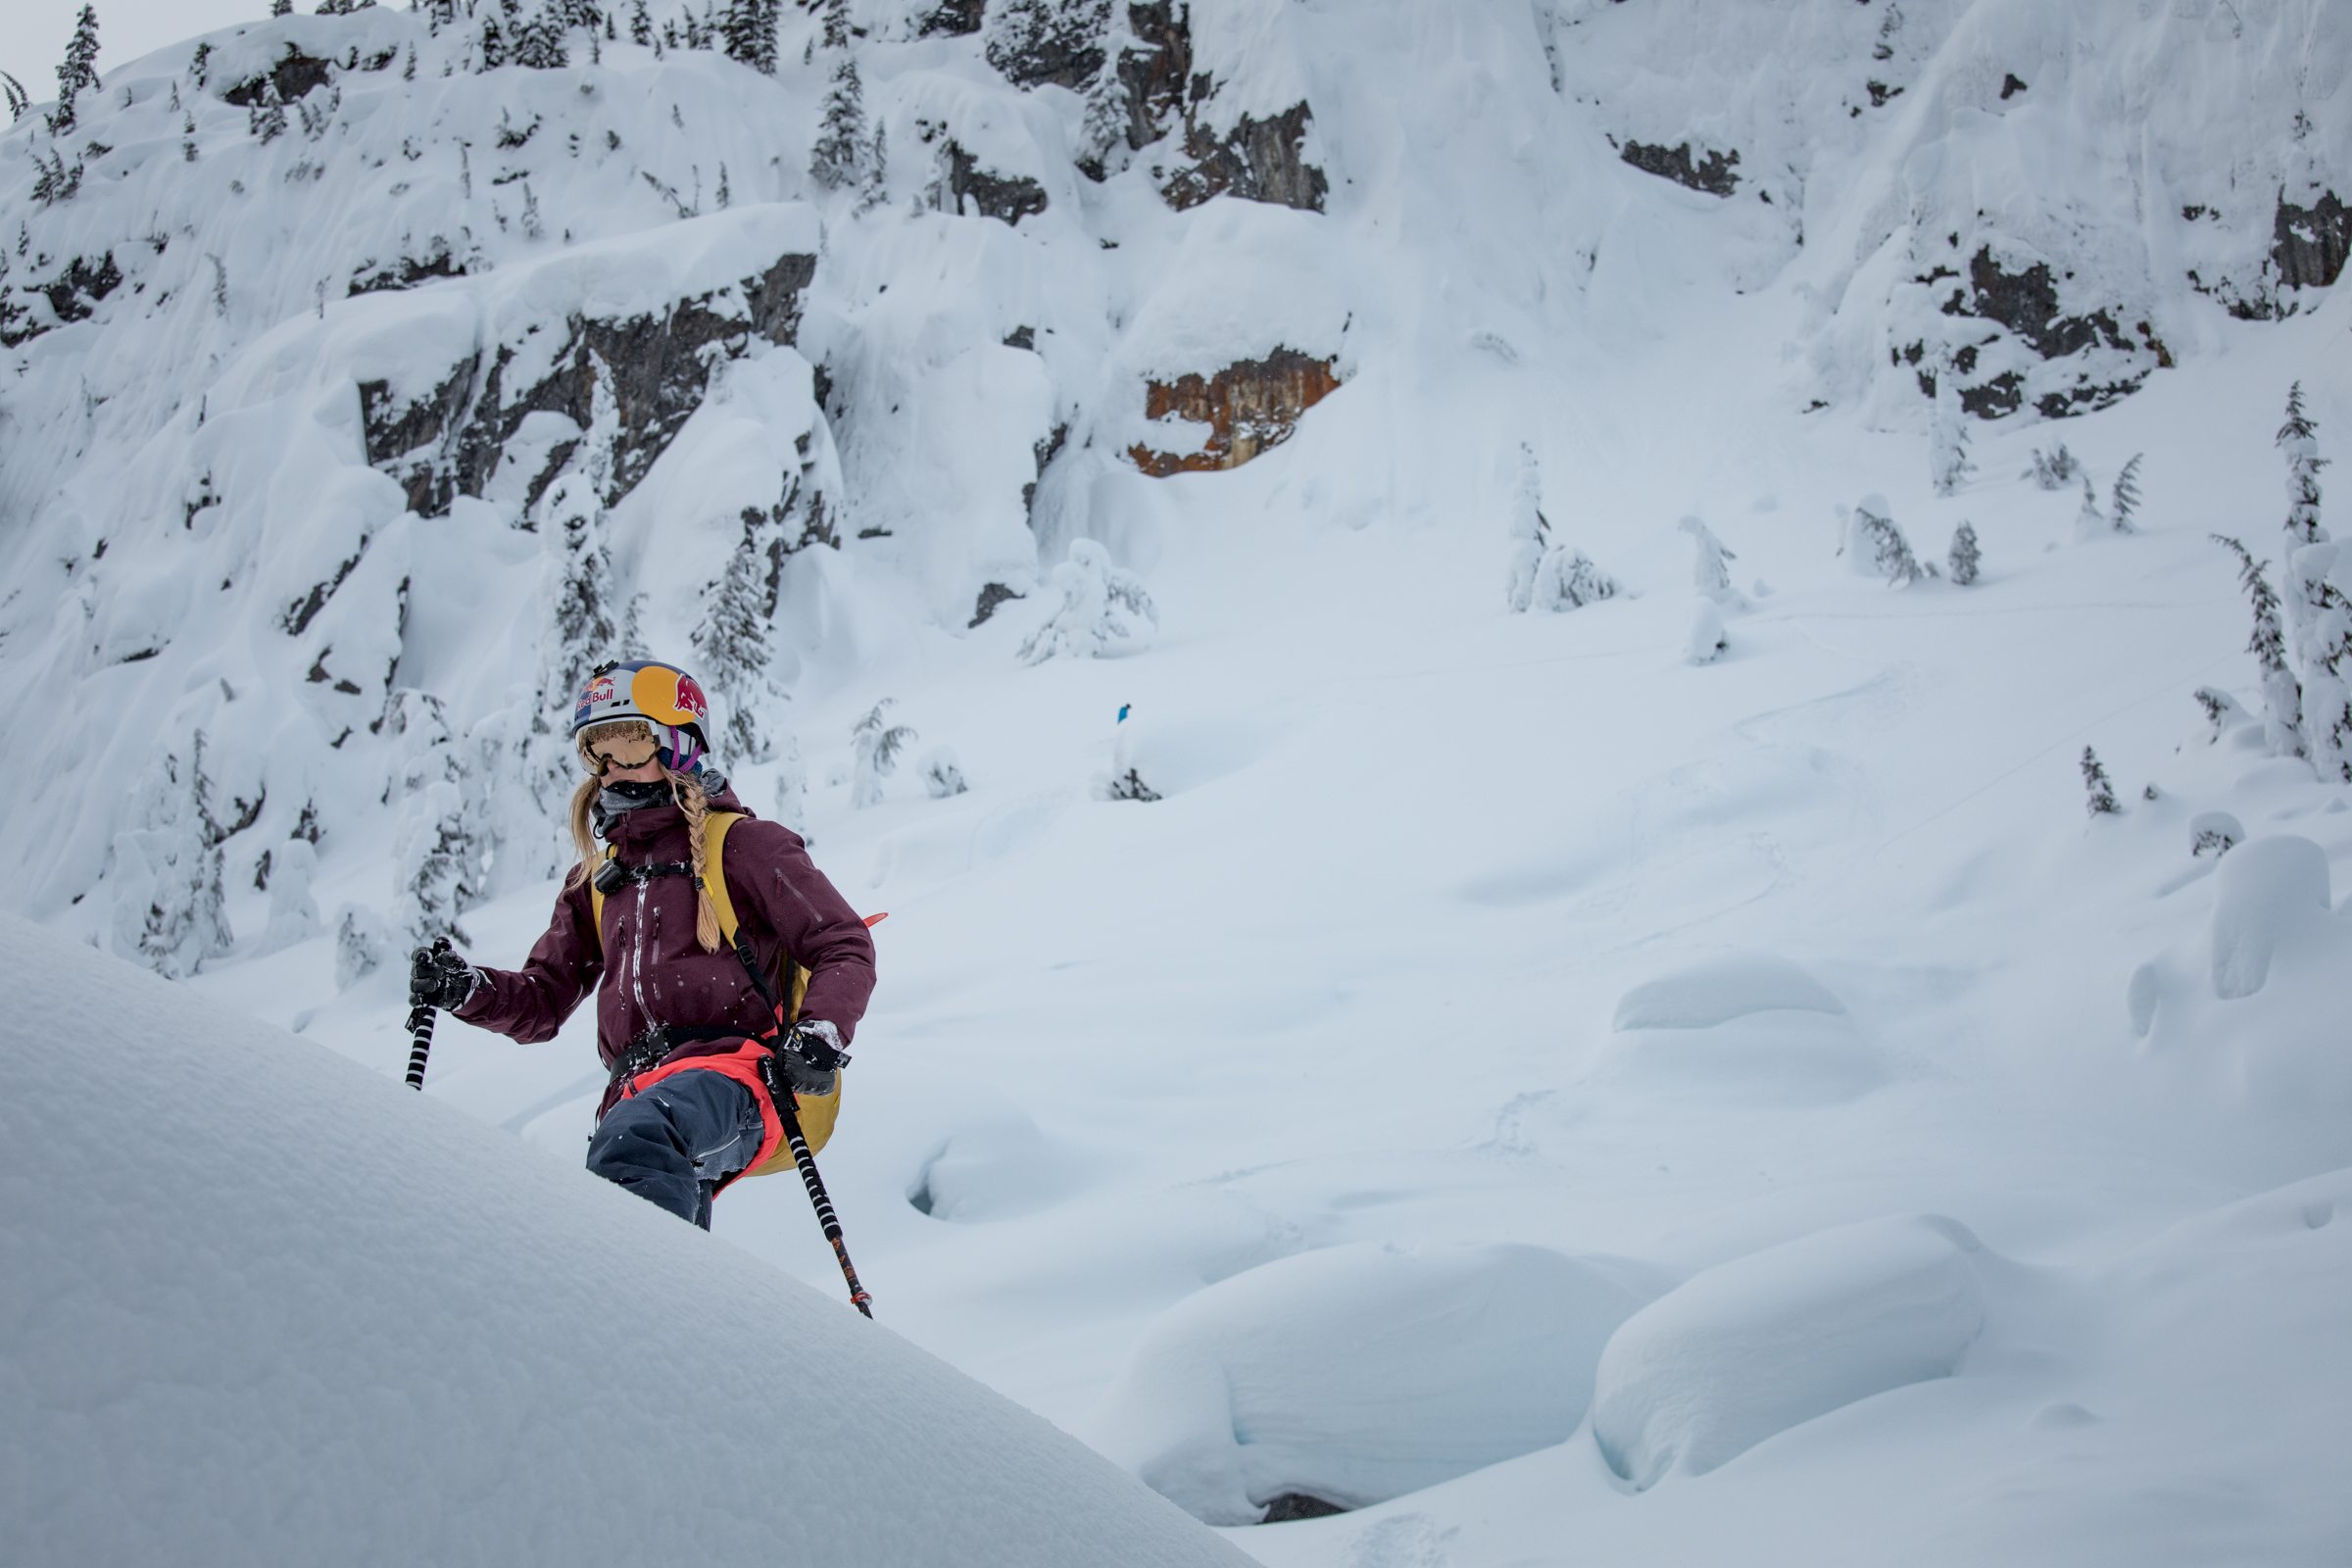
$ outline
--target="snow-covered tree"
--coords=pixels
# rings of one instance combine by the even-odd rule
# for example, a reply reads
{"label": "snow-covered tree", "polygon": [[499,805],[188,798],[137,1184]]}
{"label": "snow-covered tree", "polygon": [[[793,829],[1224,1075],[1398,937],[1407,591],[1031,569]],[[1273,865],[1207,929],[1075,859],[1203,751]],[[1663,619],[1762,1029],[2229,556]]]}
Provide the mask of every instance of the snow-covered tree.
{"label": "snow-covered tree", "polygon": [[1016,655],[1024,664],[1036,664],[1054,657],[1096,658],[1135,652],[1146,646],[1156,629],[1156,610],[1137,575],[1113,565],[1105,548],[1091,539],[1072,540],[1067,560],[1054,569],[1051,585],[1061,594],[1057,609],[1022,644]]}
{"label": "snow-covered tree", "polygon": [[401,738],[402,763],[396,781],[397,818],[393,841],[395,927],[410,945],[422,945],[441,935],[466,941],[458,920],[464,911],[486,896],[488,860],[482,823],[470,808],[471,757],[451,733],[441,700],[420,690],[405,689],[395,693],[386,726]]}
{"label": "snow-covered tree", "polygon": [[249,109],[249,130],[261,143],[268,144],[285,131],[287,124],[286,111],[273,81],[266,81],[261,99]]}
{"label": "snow-covered tree", "polygon": [[1948,564],[1951,580],[1961,586],[1970,586],[1978,579],[1981,569],[1981,555],[1978,538],[1972,523],[1964,519],[1955,530],[1949,550]]}
{"label": "snow-covered tree", "polygon": [[2032,450],[2030,467],[2020,476],[2030,478],[2043,491],[2058,491],[2071,485],[2080,470],[2080,464],[2061,441],[2052,452],[2045,453],[2038,449]]}
{"label": "snow-covered tree", "polygon": [[1692,538],[1694,546],[1693,584],[1699,593],[1720,605],[1737,606],[1744,601],[1733,586],[1728,563],[1739,558],[1715,536],[1702,519],[1694,515],[1685,515],[1678,521],[1678,528]]}
{"label": "snow-covered tree", "polygon": [[21,120],[30,107],[29,95],[19,80],[12,74],[0,70],[0,91],[4,91],[7,106],[11,116],[12,123]]}
{"label": "snow-covered tree", "polygon": [[918,772],[930,796],[935,799],[946,799],[968,792],[968,785],[952,750],[940,746],[927,753],[918,765]]}
{"label": "snow-covered tree", "polygon": [[1957,387],[1958,375],[1947,356],[1939,368],[1933,419],[1931,464],[1934,491],[1939,496],[1951,496],[1977,467],[1968,453],[1967,416],[1959,401]]}
{"label": "snow-covered tree", "polygon": [[808,775],[796,738],[786,735],[777,748],[773,820],[799,834],[806,842],[814,842],[808,824]]}
{"label": "snow-covered tree", "polygon": [[893,772],[903,753],[918,738],[911,726],[890,724],[885,710],[893,705],[890,699],[880,700],[853,730],[854,767],[851,803],[856,809],[878,805],[882,799],[882,780]]}
{"label": "snow-covered tree", "polygon": [[2084,747],[2080,763],[2087,794],[2086,808],[2091,816],[2120,813],[2121,808],[2108,775],[2089,745]]}
{"label": "snow-covered tree", "polygon": [[1712,599],[1703,597],[1693,601],[1685,643],[1686,661],[1692,664],[1712,663],[1728,651],[1728,638],[1717,603]]}
{"label": "snow-covered tree", "polygon": [[339,909],[335,923],[334,980],[338,990],[346,990],[381,965],[391,956],[395,939],[376,911],[359,904],[346,904]]}
{"label": "snow-covered tree", "polygon": [[2090,476],[2086,472],[2082,475],[2082,503],[2074,524],[2074,537],[2076,542],[2081,543],[2102,538],[2116,531],[2099,506]]}
{"label": "snow-covered tree", "polygon": [[1088,60],[1102,60],[1103,33],[1113,9],[1109,0],[997,0],[987,7],[983,23],[983,53],[989,64],[1016,85],[1026,88],[1056,79],[1076,86],[1073,73],[1086,70]]}
{"label": "snow-covered tree", "polygon": [[1517,613],[1532,608],[1536,575],[1550,545],[1549,523],[1542,512],[1540,471],[1533,450],[1524,443],[1518,448],[1518,466],[1509,520],[1509,551],[1506,581],[1506,608]]}
{"label": "snow-covered tree", "polygon": [[2206,717],[2209,727],[2208,744],[2214,743],[2237,723],[2253,721],[2239,704],[2227,693],[2213,687],[2199,687],[2191,695]]}
{"label": "snow-covered tree", "polygon": [[60,96],[46,122],[52,136],[62,136],[77,126],[75,98],[83,90],[95,91],[101,83],[94,66],[99,50],[97,18],[93,7],[85,3],[80,9],[64,59],[56,70]]}
{"label": "snow-covered tree", "polygon": [[654,42],[654,33],[649,14],[644,0],[633,0],[629,21],[629,31],[631,40],[636,46],[651,48]]}
{"label": "snow-covered tree", "polygon": [[2331,782],[2352,782],[2352,548],[2324,539],[2291,551],[2287,565],[2287,652],[2299,683],[2301,727],[2319,776]]}
{"label": "snow-covered tree", "polygon": [[743,509],[744,532],[715,585],[704,595],[704,614],[691,637],[706,689],[718,700],[722,713],[721,731],[727,751],[748,762],[765,762],[772,749],[758,715],[774,695],[768,687],[770,619],[776,601],[776,575],[782,553],[772,536],[776,525],[760,508]]}
{"label": "snow-covered tree", "polygon": [[116,890],[112,920],[113,951],[173,979],[193,974],[205,959],[227,954],[233,941],[224,906],[222,832],[211,804],[212,782],[204,766],[205,735],[198,730],[187,758],[170,752],[153,763],[136,789],[138,808],[129,819],[142,825],[117,834],[113,842],[113,872]]}
{"label": "snow-covered tree", "polygon": [[486,73],[503,67],[508,62],[508,43],[494,15],[484,19],[479,38],[477,55],[479,71]]}
{"label": "snow-covered tree", "polygon": [[1532,608],[1544,611],[1572,611],[1618,595],[1620,585],[1578,548],[1557,542],[1548,548],[1537,571],[1532,594]]}
{"label": "snow-covered tree", "polygon": [[858,188],[863,180],[869,144],[862,102],[862,92],[855,56],[845,47],[840,50],[823,106],[819,133],[811,153],[810,177],[821,188],[834,191]]}
{"label": "snow-covered tree", "polygon": [[324,927],[313,890],[317,861],[315,849],[299,836],[276,847],[270,856],[270,902],[267,925],[258,951],[262,954],[273,953],[320,934]]}
{"label": "snow-covered tree", "polygon": [[1891,509],[1884,496],[1874,493],[1857,502],[1850,515],[1846,549],[1856,569],[1881,577],[1892,586],[1903,587],[1936,573],[1933,566],[1918,562],[1899,526],[1892,519]]}
{"label": "snow-covered tree", "polygon": [[2307,756],[2309,751],[2303,735],[2301,689],[2287,662],[2285,643],[2279,620],[2279,602],[2264,574],[2264,564],[2255,561],[2240,540],[2216,533],[2213,540],[2232,552],[2239,564],[2239,580],[2248,595],[2255,621],[2247,649],[2256,656],[2262,683],[2266,737],[2276,755]]}
{"label": "snow-covered tree", "polygon": [[2133,518],[2142,498],[2136,484],[2136,474],[2145,454],[2134,454],[2118,473],[2111,489],[2110,517],[2114,531],[2124,533],[2134,532]]}
{"label": "snow-covered tree", "polygon": [[726,0],[725,11],[719,25],[725,53],[731,58],[770,75],[774,74],[777,65],[777,28],[779,17],[779,0]]}
{"label": "snow-covered tree", "polygon": [[2275,440],[2287,465],[2287,491],[2291,507],[2285,523],[2290,549],[2327,540],[2328,536],[2320,524],[2321,489],[2317,474],[2329,461],[2319,457],[2316,422],[2306,413],[2299,379],[2290,386],[2284,421]]}
{"label": "snow-covered tree", "polygon": [[562,24],[551,11],[541,10],[523,19],[514,29],[510,58],[512,63],[526,69],[541,70],[562,70],[567,68],[569,59]]}

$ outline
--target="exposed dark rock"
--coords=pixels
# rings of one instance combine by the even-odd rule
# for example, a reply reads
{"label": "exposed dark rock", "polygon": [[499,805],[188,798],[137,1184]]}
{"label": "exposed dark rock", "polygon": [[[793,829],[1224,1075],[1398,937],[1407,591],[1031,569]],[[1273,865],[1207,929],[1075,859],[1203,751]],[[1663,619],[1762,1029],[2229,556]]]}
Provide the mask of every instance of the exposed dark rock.
{"label": "exposed dark rock", "polygon": [[1901,95],[1904,90],[1901,86],[1890,86],[1886,83],[1874,79],[1865,83],[1873,108],[1883,107],[1893,98]]}
{"label": "exposed dark rock", "polygon": [[1339,1515],[1350,1511],[1346,1506],[1306,1494],[1294,1492],[1279,1495],[1268,1503],[1261,1523],[1274,1524]]}
{"label": "exposed dark rock", "polygon": [[1324,172],[1304,161],[1301,142],[1313,116],[1304,100],[1273,120],[1259,121],[1246,117],[1221,139],[1196,122],[1188,125],[1184,149],[1195,164],[1170,175],[1161,193],[1170,206],[1180,212],[1223,194],[1321,213],[1329,183]]}
{"label": "exposed dark rock", "polygon": [[1106,58],[1103,41],[1112,0],[996,0],[1003,15],[985,49],[989,63],[1016,86],[1026,89],[1051,83],[1081,91],[1104,66]]}
{"label": "exposed dark rock", "polygon": [[1279,347],[1263,360],[1236,363],[1208,377],[1190,373],[1171,383],[1150,382],[1147,389],[1147,417],[1156,419],[1172,416],[1212,427],[1200,451],[1188,454],[1158,453],[1139,443],[1128,454],[1142,470],[1155,477],[1236,467],[1290,438],[1301,414],[1341,385],[1332,360],[1316,358]]}
{"label": "exposed dark rock", "polygon": [[332,653],[332,645],[319,651],[307,676],[310,682],[316,684],[332,683],[332,689],[341,694],[355,696],[362,695],[362,688],[348,679],[336,677],[325,666],[325,661]]}
{"label": "exposed dark rock", "polygon": [[2271,263],[2280,288],[2320,288],[2332,286],[2343,270],[2352,242],[2352,214],[2332,191],[2327,191],[2309,209],[2280,198],[2277,208]]}
{"label": "exposed dark rock", "polygon": [[974,613],[967,628],[976,628],[987,622],[1004,603],[1022,600],[1025,596],[999,582],[989,582],[979,591]]}
{"label": "exposed dark rock", "polygon": [[2023,377],[2018,371],[2008,371],[1973,386],[1961,384],[1956,397],[1964,412],[1974,417],[1988,419],[2004,416],[2022,407],[2024,388]]}
{"label": "exposed dark rock", "polygon": [[[803,296],[814,273],[814,257],[790,254],[740,286],[678,302],[665,313],[615,320],[570,318],[551,371],[528,388],[510,385],[517,345],[498,344],[485,369],[480,353],[456,366],[434,393],[415,403],[399,403],[383,381],[361,386],[368,460],[403,484],[413,509],[430,516],[444,514],[456,494],[481,496],[520,424],[534,412],[556,413],[585,429],[592,421],[598,362],[610,368],[619,426],[605,505],[613,505],[635,487],[702,401],[714,361],[742,356],[754,338],[788,345],[797,337]],[[534,505],[561,466],[561,454],[551,454],[548,466],[526,487],[525,506]]]}
{"label": "exposed dark rock", "polygon": [[1114,67],[1128,111],[1126,137],[1130,150],[1139,150],[1159,139],[1172,122],[1207,96],[1209,82],[1193,74],[1188,7],[1173,0],[1157,0],[1153,3],[1128,5],[1129,29],[1140,46],[1123,51]]}
{"label": "exposed dark rock", "polygon": [[1738,151],[1707,150],[1695,158],[1689,141],[1669,149],[1629,140],[1620,148],[1622,161],[1643,171],[1698,191],[1724,198],[1735,194],[1740,177],[1733,172],[1741,161]]}
{"label": "exposed dark rock", "polygon": [[918,36],[951,35],[967,35],[978,31],[983,18],[984,0],[942,0],[937,6],[920,20],[917,30]]}
{"label": "exposed dark rock", "polygon": [[30,313],[0,296],[0,346],[14,347],[33,339],[58,326],[88,318],[97,305],[124,281],[110,250],[95,261],[76,256],[49,282],[24,285],[24,292],[41,294],[49,304],[53,320],[36,320]]}
{"label": "exposed dark rock", "polygon": [[2006,74],[1999,96],[2002,101],[2006,101],[2016,94],[2027,91],[2029,84],[2013,74]]}
{"label": "exposed dark rock", "polygon": [[346,295],[354,297],[372,292],[404,290],[431,280],[452,279],[466,275],[463,266],[453,257],[446,242],[437,238],[436,246],[423,258],[402,257],[395,263],[379,266],[369,263],[353,274]]}
{"label": "exposed dark rock", "polygon": [[[329,581],[315,585],[305,598],[291,603],[281,616],[281,626],[290,636],[300,636],[336,591],[358,565],[365,553],[364,540],[361,549],[340,564]],[[326,676],[315,670],[313,680],[324,680]]]}
{"label": "exposed dark rock", "polygon": [[289,105],[329,80],[335,68],[331,62],[305,55],[289,43],[278,63],[270,71],[234,84],[221,94],[225,102],[242,107],[251,107],[263,101],[266,85],[274,84],[280,101]]}
{"label": "exposed dark rock", "polygon": [[2044,359],[2058,359],[2099,344],[2124,351],[2134,347],[2123,335],[2111,314],[2102,310],[2078,318],[2061,314],[2055,279],[2048,266],[2038,262],[2017,273],[2005,271],[1986,247],[1982,247],[1970,263],[1971,297],[1956,291],[1944,307],[1945,315],[1977,317],[1999,323],[2027,342]]}
{"label": "exposed dark rock", "polygon": [[1037,478],[1023,486],[1022,494],[1025,513],[1033,516],[1035,494],[1045,471],[1066,443],[1070,428],[1065,422],[1055,425],[1049,437],[1034,444],[1033,450]]}
{"label": "exposed dark rock", "polygon": [[1002,340],[1004,346],[1027,351],[1035,351],[1035,330],[1032,326],[1024,325],[1015,329]]}
{"label": "exposed dark rock", "polygon": [[981,169],[974,158],[952,138],[944,146],[939,189],[942,209],[960,213],[969,210],[1014,226],[1022,217],[1044,213],[1048,207],[1047,193],[1039,183],[1026,177],[1003,175]]}

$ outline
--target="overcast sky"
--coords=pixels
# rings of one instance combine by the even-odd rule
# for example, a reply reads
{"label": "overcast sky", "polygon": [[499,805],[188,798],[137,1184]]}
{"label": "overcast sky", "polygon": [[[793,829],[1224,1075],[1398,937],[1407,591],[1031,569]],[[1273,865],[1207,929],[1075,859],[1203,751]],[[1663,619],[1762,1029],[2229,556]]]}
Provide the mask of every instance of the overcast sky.
{"label": "overcast sky", "polygon": [[[96,64],[103,83],[112,71],[161,47],[237,23],[266,18],[270,0],[91,0],[97,12],[101,48]],[[35,102],[46,102],[56,95],[55,69],[73,32],[81,0],[0,0],[0,68],[18,78]],[[316,0],[297,0],[301,10],[312,10]]]}

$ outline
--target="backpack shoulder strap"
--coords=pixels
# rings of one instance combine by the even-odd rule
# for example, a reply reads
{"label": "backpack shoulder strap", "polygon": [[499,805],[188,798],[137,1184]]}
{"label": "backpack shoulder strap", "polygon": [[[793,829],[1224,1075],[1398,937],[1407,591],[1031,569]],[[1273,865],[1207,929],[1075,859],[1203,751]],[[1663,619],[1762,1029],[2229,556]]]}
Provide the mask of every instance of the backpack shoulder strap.
{"label": "backpack shoulder strap", "polygon": [[[605,903],[605,894],[597,884],[595,867],[591,866],[587,878],[591,891],[591,940],[601,951],[602,914]],[[607,844],[602,859],[611,860],[616,856],[616,847]]]}
{"label": "backpack shoulder strap", "polygon": [[724,875],[723,848],[729,829],[744,817],[742,812],[710,812],[706,817],[705,832],[707,871],[704,888],[714,905],[722,940],[730,947],[735,947],[738,922]]}

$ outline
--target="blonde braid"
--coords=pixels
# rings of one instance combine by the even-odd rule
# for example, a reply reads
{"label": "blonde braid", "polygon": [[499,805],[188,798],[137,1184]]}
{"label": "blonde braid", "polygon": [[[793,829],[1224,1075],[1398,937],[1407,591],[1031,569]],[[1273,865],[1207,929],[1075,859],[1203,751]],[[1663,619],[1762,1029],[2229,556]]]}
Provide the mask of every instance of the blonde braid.
{"label": "blonde braid", "polygon": [[713,953],[719,951],[721,935],[715,903],[705,885],[707,870],[707,797],[699,781],[690,775],[667,769],[673,796],[684,813],[690,837],[692,870],[697,890],[697,938],[704,951]]}
{"label": "blonde braid", "polygon": [[569,829],[579,858],[564,880],[566,888],[575,888],[589,877],[592,865],[604,857],[593,831],[592,808],[601,788],[601,780],[592,774],[577,786],[569,804],[568,814]]}

